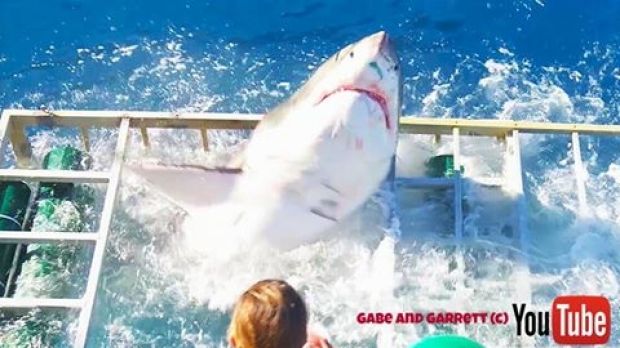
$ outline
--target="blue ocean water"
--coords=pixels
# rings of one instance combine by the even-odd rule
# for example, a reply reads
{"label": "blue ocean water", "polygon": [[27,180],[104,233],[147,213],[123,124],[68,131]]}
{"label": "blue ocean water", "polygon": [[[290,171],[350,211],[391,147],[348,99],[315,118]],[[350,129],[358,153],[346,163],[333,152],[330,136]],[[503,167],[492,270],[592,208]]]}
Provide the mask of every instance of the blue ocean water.
{"label": "blue ocean water", "polygon": [[[404,115],[414,116],[479,118],[610,124],[620,124],[620,1],[537,0],[471,1],[438,0],[342,1],[209,1],[187,0],[171,1],[1,0],[0,5],[0,108],[100,109],[265,112],[292,93],[318,64],[343,45],[382,28],[396,41],[404,78]],[[620,139],[589,137],[582,139],[582,149],[589,174],[588,196],[594,216],[587,224],[579,222],[566,138],[545,137],[529,140],[524,147],[527,193],[533,214],[530,224],[535,244],[534,283],[544,283],[533,292],[540,303],[559,293],[601,292],[613,299],[614,310],[618,315],[620,284]],[[115,308],[100,311],[92,344],[98,346],[212,346],[221,341],[226,324],[226,312],[214,304],[207,312],[188,300],[181,305],[168,293],[141,308],[120,294],[125,290],[118,284],[102,302]],[[360,304],[348,297],[363,299],[363,294],[342,292],[332,304],[324,291],[316,291],[310,301],[327,307],[315,315],[343,346],[376,346],[374,335],[334,324],[338,319],[325,313],[360,309]],[[419,245],[426,258],[418,259],[406,246],[399,254],[401,284],[418,281],[425,264],[440,269],[441,253]],[[409,303],[424,297],[413,285],[396,288],[398,303]],[[338,278],[336,271],[321,282],[296,280],[309,293]],[[471,334],[493,346],[511,342],[483,330]],[[136,302],[150,299],[160,280],[144,284]],[[424,333],[399,332],[413,340]],[[611,341],[620,346],[620,335],[616,329]],[[133,267],[122,268],[126,274],[139,274]],[[121,265],[128,260],[119,257],[110,264]],[[206,285],[212,297],[224,296]],[[322,258],[313,254],[307,259],[315,263]],[[363,284],[344,280],[343,287]],[[415,230],[403,229],[404,234],[415,237]],[[349,257],[359,261],[364,250]],[[489,304],[472,300],[479,308]],[[307,256],[294,255],[298,263]],[[348,338],[337,330],[352,332]],[[107,280],[113,285],[116,274]]]}
{"label": "blue ocean water", "polygon": [[[405,65],[406,89],[405,108],[408,114],[420,112],[423,108],[422,100],[438,83],[451,82],[450,90],[443,96],[439,107],[449,108],[452,116],[492,117],[497,108],[475,97],[478,80],[488,72],[483,63],[490,59],[515,62],[534,83],[546,80],[561,88],[570,96],[596,96],[605,103],[599,120],[610,124],[618,114],[618,22],[620,6],[615,0],[603,0],[586,6],[581,1],[378,1],[360,1],[353,7],[345,1],[271,1],[267,3],[237,0],[224,3],[215,1],[109,1],[105,2],[67,1],[51,2],[4,0],[0,13],[0,80],[2,84],[1,105],[30,107],[57,103],[61,106],[95,108],[111,107],[154,110],[183,108],[194,105],[187,95],[174,95],[175,89],[204,88],[204,92],[227,97],[210,107],[217,110],[257,111],[267,109],[286,96],[263,93],[250,103],[239,104],[243,88],[261,83],[269,90],[278,90],[278,83],[285,81],[295,87],[306,77],[310,69],[345,43],[383,28],[395,38]],[[128,81],[135,69],[158,60],[160,56],[177,51],[184,66],[166,90],[156,92],[160,97],[139,101],[99,97],[97,101],[61,101],[63,94],[76,89],[86,91],[99,88],[110,94],[129,94],[142,87]],[[258,61],[263,62],[248,75],[245,70]],[[226,65],[226,69],[217,69],[218,63]],[[121,49],[138,45],[138,50]]]}

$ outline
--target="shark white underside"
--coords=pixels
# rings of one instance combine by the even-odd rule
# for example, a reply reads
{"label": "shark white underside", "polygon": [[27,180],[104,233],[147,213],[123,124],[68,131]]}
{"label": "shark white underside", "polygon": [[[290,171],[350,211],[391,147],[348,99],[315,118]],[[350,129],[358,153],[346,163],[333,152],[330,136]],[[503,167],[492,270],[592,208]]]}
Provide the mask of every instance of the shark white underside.
{"label": "shark white underside", "polygon": [[217,244],[220,251],[240,248],[245,244],[253,245],[262,243],[281,249],[288,249],[323,238],[326,231],[357,209],[376,191],[387,174],[395,151],[400,100],[399,92],[400,76],[396,71],[397,61],[384,33],[378,33],[347,47],[326,62],[294,96],[265,117],[254,132],[246,148],[243,165],[240,171],[217,170],[188,166],[169,167],[157,166],[129,166],[133,170],[188,213],[181,232],[197,248],[202,244]]}
{"label": "shark white underside", "polygon": [[[276,129],[253,138],[248,148],[243,174],[236,174],[225,171],[207,170],[196,167],[132,166],[132,170],[154,185],[170,199],[189,213],[183,227],[183,234],[203,235],[209,240],[223,242],[222,238],[231,238],[237,243],[265,242],[282,250],[318,240],[327,229],[359,207],[377,188],[377,182],[381,182],[389,170],[393,141],[375,124],[385,122],[383,113],[379,105],[365,95],[352,91],[343,91],[333,95],[316,107],[310,107],[297,115],[302,121],[286,122]],[[274,138],[279,143],[287,146],[274,146]]]}

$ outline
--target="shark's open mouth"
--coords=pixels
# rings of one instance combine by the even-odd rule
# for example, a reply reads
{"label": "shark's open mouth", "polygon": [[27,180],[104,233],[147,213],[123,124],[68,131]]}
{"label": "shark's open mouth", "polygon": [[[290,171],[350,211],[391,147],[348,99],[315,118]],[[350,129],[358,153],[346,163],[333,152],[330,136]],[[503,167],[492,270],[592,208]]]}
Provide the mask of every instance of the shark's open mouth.
{"label": "shark's open mouth", "polygon": [[330,96],[336,93],[344,91],[353,91],[365,95],[378,104],[381,108],[383,112],[385,121],[385,125],[387,129],[391,129],[391,126],[389,118],[389,113],[387,104],[387,100],[384,95],[376,91],[369,90],[353,86],[343,86],[335,90],[324,95],[319,102],[321,102]]}

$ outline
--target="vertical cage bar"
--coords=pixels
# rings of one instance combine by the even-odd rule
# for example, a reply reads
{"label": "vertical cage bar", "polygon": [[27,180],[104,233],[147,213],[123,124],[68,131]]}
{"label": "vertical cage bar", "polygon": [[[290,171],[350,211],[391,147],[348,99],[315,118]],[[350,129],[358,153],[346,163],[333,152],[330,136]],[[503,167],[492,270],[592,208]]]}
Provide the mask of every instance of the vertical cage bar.
{"label": "vertical cage bar", "polygon": [[90,152],[90,143],[89,128],[87,127],[80,127],[80,131],[81,135],[85,150],[88,152]]}
{"label": "vertical cage bar", "polygon": [[461,241],[463,237],[463,211],[462,202],[463,198],[462,185],[460,153],[460,131],[458,127],[452,128],[453,134],[453,151],[454,179],[454,200],[453,204],[454,208],[454,227],[456,240]]}
{"label": "vertical cage bar", "polygon": [[112,219],[113,212],[119,186],[122,169],[130,127],[130,118],[122,118],[120,125],[115,153],[115,158],[110,171],[110,180],[108,184],[101,217],[101,221],[98,233],[98,237],[92,259],[87,286],[83,297],[84,305],[80,314],[75,342],[75,346],[79,348],[85,347],[87,342],[88,332],[101,271],[106,246]]}
{"label": "vertical cage bar", "polygon": [[579,134],[578,132],[572,132],[572,150],[574,162],[574,172],[576,180],[577,192],[579,207],[579,209],[582,214],[588,214],[588,209],[586,193],[586,188],[585,184],[586,180],[586,173],[583,165],[581,153]]}
{"label": "vertical cage bar", "polygon": [[6,160],[4,157],[5,152],[6,144],[8,140],[6,136],[9,125],[11,120],[11,116],[8,110],[4,110],[0,118],[0,167],[4,164]]}
{"label": "vertical cage bar", "polygon": [[25,168],[30,165],[30,161],[32,154],[32,150],[29,142],[25,133],[25,126],[19,117],[13,116],[9,122],[8,135],[12,144],[15,156],[16,162],[20,167]]}
{"label": "vertical cage bar", "polygon": [[201,128],[200,131],[201,136],[204,150],[205,152],[209,150],[208,137],[207,129],[205,128]]}
{"label": "vertical cage bar", "polygon": [[526,254],[529,243],[529,232],[527,226],[526,215],[526,203],[524,190],[522,164],[519,134],[519,130],[513,130],[511,139],[512,151],[512,155],[511,159],[512,163],[512,169],[513,173],[511,178],[513,191],[516,196],[517,203],[516,214],[516,226],[519,233],[520,243],[521,248]]}
{"label": "vertical cage bar", "polygon": [[148,149],[150,146],[150,141],[147,128],[141,125],[140,130],[143,146]]}

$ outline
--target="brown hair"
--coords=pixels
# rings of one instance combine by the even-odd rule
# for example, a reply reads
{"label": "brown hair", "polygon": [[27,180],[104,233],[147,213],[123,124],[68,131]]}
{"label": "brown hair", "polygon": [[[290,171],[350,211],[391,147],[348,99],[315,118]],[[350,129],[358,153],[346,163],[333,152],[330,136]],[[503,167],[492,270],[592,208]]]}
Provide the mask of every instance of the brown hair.
{"label": "brown hair", "polygon": [[305,305],[300,295],[286,281],[269,279],[257,282],[242,294],[235,306],[228,334],[230,342],[234,342],[235,348],[301,348],[307,341],[307,313]]}

